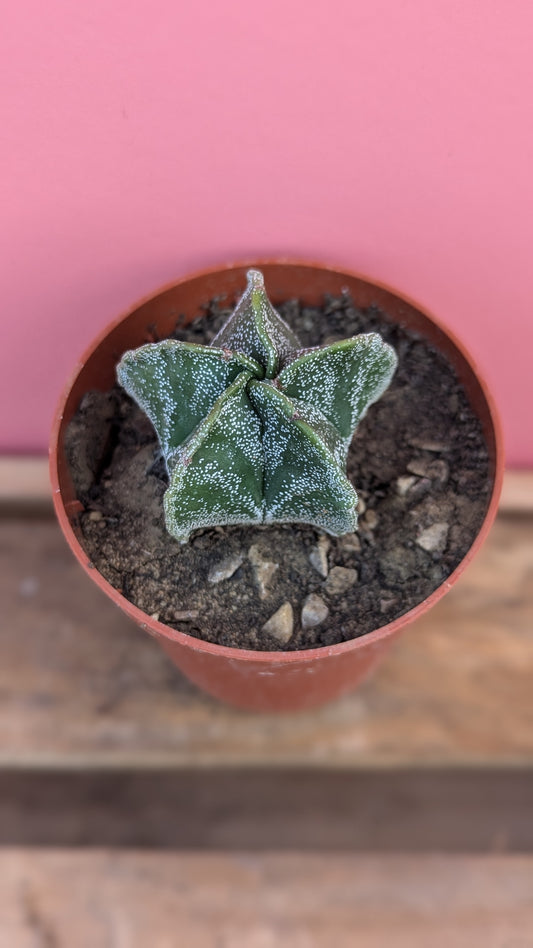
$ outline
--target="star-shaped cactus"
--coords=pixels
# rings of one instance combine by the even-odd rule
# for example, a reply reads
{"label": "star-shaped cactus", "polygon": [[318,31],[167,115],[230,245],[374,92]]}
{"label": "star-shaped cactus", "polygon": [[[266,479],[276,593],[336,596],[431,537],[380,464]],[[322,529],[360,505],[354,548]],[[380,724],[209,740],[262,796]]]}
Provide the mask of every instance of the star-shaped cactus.
{"label": "star-shaped cactus", "polygon": [[169,486],[163,498],[167,531],[183,543],[194,529],[211,525],[305,522],[338,536],[357,527],[357,493],[346,476],[346,456],[354,431],[370,404],[377,400],[390,383],[397,361],[394,351],[377,333],[363,334],[323,347],[305,349],[273,307],[265,292],[262,273],[250,269],[247,288],[234,311],[209,347],[171,340],[146,345],[125,353],[117,369],[118,381],[146,413],[155,427],[169,474]]}

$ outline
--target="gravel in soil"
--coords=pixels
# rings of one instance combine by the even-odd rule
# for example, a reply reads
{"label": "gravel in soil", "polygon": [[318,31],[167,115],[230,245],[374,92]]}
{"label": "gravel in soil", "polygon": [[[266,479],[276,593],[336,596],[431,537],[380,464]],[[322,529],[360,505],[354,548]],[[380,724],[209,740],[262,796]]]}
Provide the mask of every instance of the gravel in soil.
{"label": "gravel in soil", "polygon": [[[490,489],[489,462],[481,427],[449,362],[421,337],[393,323],[376,307],[360,311],[347,295],[326,299],[322,307],[301,306],[295,299],[277,307],[306,346],[327,344],[362,332],[377,331],[396,349],[400,363],[390,388],[368,412],[356,432],[348,456],[347,474],[360,495],[360,517],[357,533],[336,538],[303,524],[216,527],[195,532],[188,544],[181,546],[165,531],[162,501],[168,478],[151,423],[118,386],[106,393],[87,392],[68,430],[66,450],[77,494],[85,509],[80,516],[82,543],[92,563],[119,592],[149,615],[174,628],[221,645],[266,651],[308,649],[346,641],[386,624],[421,602],[450,575],[471,546],[483,521]],[[215,300],[187,327],[178,322],[174,338],[208,344],[230,313]]]}

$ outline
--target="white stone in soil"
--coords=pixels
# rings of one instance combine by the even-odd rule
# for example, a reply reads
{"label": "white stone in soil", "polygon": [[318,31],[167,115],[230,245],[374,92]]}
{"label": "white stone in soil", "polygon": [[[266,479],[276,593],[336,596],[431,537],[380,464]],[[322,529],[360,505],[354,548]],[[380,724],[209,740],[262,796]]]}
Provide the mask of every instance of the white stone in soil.
{"label": "white stone in soil", "polygon": [[285,602],[279,608],[267,621],[262,627],[262,631],[274,637],[279,643],[284,645],[288,642],[292,635],[294,623],[293,610],[290,602]]}
{"label": "white stone in soil", "polygon": [[434,453],[440,453],[448,450],[448,446],[441,442],[436,441],[414,438],[409,440],[409,444],[413,447],[422,450]]}
{"label": "white stone in soil", "polygon": [[442,459],[420,458],[418,459],[412,459],[407,465],[407,471],[420,477],[426,477],[435,482],[442,487],[447,481],[449,477],[449,465]]}
{"label": "white stone in soil", "polygon": [[350,533],[338,538],[337,545],[344,553],[356,553],[361,551],[361,542],[359,537],[354,533]]}
{"label": "white stone in soil", "polygon": [[382,614],[385,614],[391,610],[395,606],[397,602],[397,598],[392,596],[389,597],[385,596],[380,599],[380,609]]}
{"label": "white stone in soil", "polygon": [[365,529],[373,531],[377,526],[379,518],[375,510],[371,509],[368,509],[363,517],[361,522],[361,526]]}
{"label": "white stone in soil", "polygon": [[173,617],[175,621],[193,621],[199,617],[199,611],[194,609],[179,611],[181,610],[174,610]]}
{"label": "white stone in soil", "polygon": [[425,496],[432,488],[432,482],[429,478],[423,477],[416,477],[415,482],[409,491],[409,497],[416,500],[419,497]]}
{"label": "white stone in soil", "polygon": [[446,461],[439,459],[435,459],[431,468],[430,478],[440,486],[444,486],[448,482],[450,471],[449,466]]}
{"label": "white stone in soil", "polygon": [[314,547],[309,555],[309,560],[314,569],[324,578],[326,578],[328,574],[328,563],[327,554],[330,547],[330,542],[326,536],[321,536],[318,541],[317,545]]}
{"label": "white stone in soil", "polygon": [[250,547],[248,554],[249,559],[252,564],[260,598],[265,599],[269,594],[272,581],[274,574],[279,569],[279,564],[263,558],[258,546],[255,544]]}
{"label": "white stone in soil", "polygon": [[416,475],[405,475],[398,478],[396,482],[396,488],[398,496],[406,496],[412,486],[416,483],[417,479]]}
{"label": "white stone in soil", "polygon": [[444,522],[435,522],[420,532],[416,541],[418,545],[427,552],[443,552],[446,546],[447,539],[449,528],[449,524]]}
{"label": "white stone in soil", "polygon": [[310,594],[304,601],[301,614],[301,621],[302,629],[307,630],[323,623],[329,614],[329,609],[325,602],[316,594]]}
{"label": "white stone in soil", "polygon": [[333,597],[341,595],[353,586],[358,580],[358,573],[356,569],[336,566],[331,569],[323,587],[327,594]]}
{"label": "white stone in soil", "polygon": [[244,557],[239,554],[234,554],[226,557],[212,567],[208,575],[208,581],[213,584],[217,584],[229,578],[231,578],[244,561]]}

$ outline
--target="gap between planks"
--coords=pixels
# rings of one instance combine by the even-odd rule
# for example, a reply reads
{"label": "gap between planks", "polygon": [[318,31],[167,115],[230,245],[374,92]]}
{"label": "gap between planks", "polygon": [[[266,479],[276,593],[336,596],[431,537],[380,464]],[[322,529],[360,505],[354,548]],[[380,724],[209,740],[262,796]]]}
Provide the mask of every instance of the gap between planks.
{"label": "gap between planks", "polygon": [[519,853],[533,855],[533,823],[531,819],[531,801],[533,797],[533,770],[526,772],[440,770],[434,773],[420,768],[386,773],[375,771],[316,772],[308,768],[289,771],[277,768],[232,770],[229,766],[206,770],[184,769],[173,771],[100,771],[39,773],[32,769],[0,773],[0,846],[103,846],[124,849],[151,847],[165,850],[282,852],[407,853]]}

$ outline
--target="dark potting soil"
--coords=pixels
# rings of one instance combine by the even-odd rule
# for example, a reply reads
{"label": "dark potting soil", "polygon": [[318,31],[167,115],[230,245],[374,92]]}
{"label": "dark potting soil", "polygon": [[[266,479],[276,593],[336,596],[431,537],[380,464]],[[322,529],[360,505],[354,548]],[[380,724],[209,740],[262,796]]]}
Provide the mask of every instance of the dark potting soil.
{"label": "dark potting soil", "polygon": [[[94,567],[130,601],[165,624],[217,644],[259,650],[295,650],[335,644],[362,635],[391,621],[422,601],[449,576],[471,546],[483,520],[490,489],[488,458],[483,433],[449,362],[421,337],[388,321],[386,314],[374,307],[362,311],[346,296],[325,299],[323,307],[308,307],[291,300],[277,308],[306,346],[325,344],[363,332],[377,331],[395,348],[400,361],[390,388],[369,410],[355,434],[349,454],[347,472],[361,499],[358,532],[342,537],[329,537],[308,524],[215,527],[198,531],[182,546],[165,531],[162,500],[168,480],[152,424],[118,386],[108,393],[88,392],[68,430],[66,450],[79,500],[85,508],[80,517],[83,545]],[[230,313],[216,299],[189,326],[177,325],[174,338],[208,344]],[[272,632],[262,628],[282,606],[281,618]]]}

